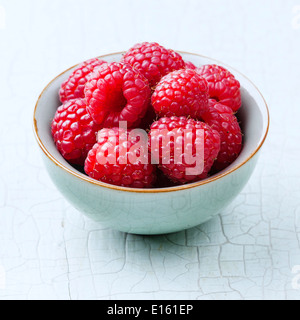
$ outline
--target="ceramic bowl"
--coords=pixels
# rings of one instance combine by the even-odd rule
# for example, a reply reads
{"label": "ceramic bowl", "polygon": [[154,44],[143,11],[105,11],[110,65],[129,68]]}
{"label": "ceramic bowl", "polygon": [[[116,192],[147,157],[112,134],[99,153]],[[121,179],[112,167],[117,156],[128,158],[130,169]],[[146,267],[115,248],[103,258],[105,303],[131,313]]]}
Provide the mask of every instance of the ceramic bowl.
{"label": "ceramic bowl", "polygon": [[[158,189],[133,189],[113,186],[92,179],[73,168],[61,155],[56,148],[51,135],[50,126],[57,108],[60,104],[58,94],[61,83],[69,76],[76,66],[67,70],[50,82],[38,99],[34,113],[34,130],[37,141],[42,151],[42,157],[46,168],[54,183],[63,195],[74,207],[87,216],[107,227],[124,232],[137,234],[152,235],[171,233],[194,227],[207,221],[216,215],[222,213],[222,209],[232,202],[247,183],[256,165],[263,144],[267,136],[269,125],[269,112],[264,98],[255,86],[242,74],[228,66],[209,58],[195,54],[180,52],[185,60],[189,60],[198,66],[205,64],[217,64],[222,65],[231,71],[241,83],[242,105],[238,115],[244,134],[244,144],[242,152],[236,161],[223,171],[203,181],[182,186]],[[122,52],[99,57],[109,62],[121,60]]]}

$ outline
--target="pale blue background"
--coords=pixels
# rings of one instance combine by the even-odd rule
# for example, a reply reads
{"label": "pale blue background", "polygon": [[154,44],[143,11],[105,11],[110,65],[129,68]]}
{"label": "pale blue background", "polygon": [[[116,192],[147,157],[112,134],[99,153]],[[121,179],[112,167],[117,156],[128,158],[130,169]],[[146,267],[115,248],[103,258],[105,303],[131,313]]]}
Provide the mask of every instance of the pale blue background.
{"label": "pale blue background", "polygon": [[[151,0],[109,0],[105,1],[79,0],[0,0],[0,94],[1,100],[0,147],[0,299],[290,299],[300,299],[298,269],[300,262],[300,209],[299,130],[300,108],[299,102],[300,74],[300,0],[266,0],[262,1],[234,0]],[[236,68],[253,80],[265,96],[270,108],[272,123],[269,137],[255,174],[240,196],[218,217],[201,227],[174,235],[152,238],[127,235],[105,229],[87,219],[67,204],[48,178],[40,159],[38,149],[33,137],[31,118],[36,99],[46,84],[63,70],[85,59],[107,53],[125,50],[139,41],[156,41],[170,48],[198,53],[218,59]]]}

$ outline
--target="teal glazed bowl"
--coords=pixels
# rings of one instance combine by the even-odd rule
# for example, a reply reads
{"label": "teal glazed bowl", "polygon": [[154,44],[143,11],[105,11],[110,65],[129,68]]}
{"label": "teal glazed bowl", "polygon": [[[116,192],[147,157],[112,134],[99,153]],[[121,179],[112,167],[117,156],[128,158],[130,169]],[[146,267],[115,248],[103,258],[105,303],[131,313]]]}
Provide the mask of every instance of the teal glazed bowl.
{"label": "teal glazed bowl", "polygon": [[[222,209],[232,202],[246,184],[251,176],[257,163],[260,152],[268,133],[269,125],[269,114],[267,105],[263,97],[256,87],[242,74],[228,66],[209,58],[195,54],[180,52],[184,59],[192,62],[197,66],[205,64],[217,64],[222,65],[232,72],[241,83],[242,105],[238,115],[244,134],[244,143],[242,152],[236,161],[223,171],[200,182],[175,187],[158,189],[133,189],[115,186],[96,181],[78,171],[65,160],[56,148],[51,135],[51,122],[57,109],[60,104],[58,94],[61,83],[69,76],[76,66],[67,70],[50,82],[38,99],[34,113],[34,130],[37,141],[42,151],[42,157],[46,168],[52,180],[63,195],[74,207],[87,216],[107,227],[124,232],[143,235],[156,235],[176,232],[200,225],[218,214],[222,213]],[[109,62],[121,60],[122,52],[99,57]]]}

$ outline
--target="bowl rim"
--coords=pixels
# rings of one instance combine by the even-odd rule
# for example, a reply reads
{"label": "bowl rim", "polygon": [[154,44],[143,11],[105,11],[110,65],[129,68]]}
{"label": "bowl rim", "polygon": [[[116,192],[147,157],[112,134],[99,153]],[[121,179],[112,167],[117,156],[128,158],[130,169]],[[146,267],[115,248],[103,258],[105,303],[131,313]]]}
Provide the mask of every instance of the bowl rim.
{"label": "bowl rim", "polygon": [[[270,115],[267,103],[264,97],[256,85],[246,76],[234,68],[217,60],[200,54],[176,50],[179,54],[186,54],[198,56],[205,59],[208,59],[231,69],[235,71],[245,78],[257,91],[263,100],[267,115],[267,126],[260,143],[252,153],[241,163],[231,168],[204,180],[197,182],[178,186],[163,188],[141,189],[124,187],[107,184],[84,175],[78,172],[71,170],[58,161],[54,156],[52,156],[43,143],[39,135],[38,130],[36,116],[36,112],[41,98],[45,92],[51,85],[57,79],[72,69],[80,65],[80,63],[69,68],[58,75],[48,83],[39,96],[34,109],[33,120],[33,124],[34,134],[37,141],[44,154],[57,166],[79,179],[97,186],[118,191],[123,191],[133,193],[164,193],[181,191],[198,187],[218,180],[234,172],[246,164],[251,159],[255,156],[262,147],[267,138],[270,126]],[[123,54],[126,52],[122,51],[120,52],[110,53],[97,57],[100,59],[110,56]]]}

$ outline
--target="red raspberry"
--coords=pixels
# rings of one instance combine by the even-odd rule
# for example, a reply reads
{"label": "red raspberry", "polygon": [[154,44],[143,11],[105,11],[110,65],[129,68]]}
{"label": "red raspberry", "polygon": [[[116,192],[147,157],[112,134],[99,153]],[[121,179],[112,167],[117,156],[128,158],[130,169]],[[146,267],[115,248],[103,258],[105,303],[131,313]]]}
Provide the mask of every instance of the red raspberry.
{"label": "red raspberry", "polygon": [[241,106],[241,99],[240,84],[238,80],[227,70],[224,67],[216,65],[205,65],[195,70],[200,74],[200,75],[207,80],[209,88],[209,92],[210,98],[215,100],[231,108],[235,113]]}
{"label": "red raspberry", "polygon": [[202,112],[206,111],[208,107],[208,86],[206,80],[199,76],[196,71],[188,69],[183,69],[170,73],[162,78],[158,84],[152,96],[152,104],[156,112],[160,117],[167,116],[167,117],[174,116],[189,116],[193,118],[198,118]]}
{"label": "red raspberry", "polygon": [[214,164],[214,169],[217,171],[221,171],[227,167],[236,160],[240,153],[242,148],[242,133],[237,119],[230,108],[215,101],[210,100],[209,107],[208,111],[202,115],[203,120],[210,126],[220,134],[221,142],[221,147],[220,152],[217,159]]}
{"label": "red raspberry", "polygon": [[191,62],[189,61],[185,61],[185,69],[190,69],[194,70],[197,69],[195,65]]}
{"label": "red raspberry", "polygon": [[100,127],[95,123],[86,110],[86,104],[84,99],[79,99],[75,100],[70,100],[58,108],[52,123],[52,135],[59,151],[66,160],[73,164],[83,165],[87,155],[90,150],[96,142],[96,135]]}
{"label": "red raspberry", "polygon": [[84,98],[84,88],[87,81],[88,76],[95,68],[100,66],[105,63],[105,61],[95,58],[84,62],[77,68],[74,71],[66,81],[62,85],[59,93],[61,102],[63,103],[71,99]]}
{"label": "red raspberry", "polygon": [[[89,153],[85,163],[85,171],[90,177],[103,182],[119,186],[137,188],[148,188],[152,187],[156,180],[155,167],[149,163],[148,147],[146,142],[137,148],[135,146],[139,139],[130,136],[131,131],[126,131],[119,128],[114,128],[112,129],[103,129],[99,132],[98,141]],[[139,157],[140,156],[143,160],[136,158],[135,156]]]}
{"label": "red raspberry", "polygon": [[127,52],[126,53],[123,58],[123,61],[131,65],[142,73],[146,77],[150,84],[150,88],[154,88],[161,78],[167,74],[173,71],[185,68],[185,63],[180,55],[172,50],[167,49],[157,43],[152,43],[144,42],[136,45]]}
{"label": "red raspberry", "polygon": [[[198,181],[207,177],[210,170],[214,162],[218,155],[220,148],[220,137],[218,133],[203,122],[197,121],[183,117],[172,117],[170,118],[161,118],[152,125],[149,135],[150,141],[150,148],[153,160],[159,164],[159,167],[167,177],[175,182],[183,183]],[[203,172],[192,174],[186,170],[193,168],[195,169],[196,165],[192,160],[191,156],[195,157],[200,155],[199,150],[204,151],[204,159],[200,159],[204,164],[204,168]],[[205,133],[202,138],[201,133]]]}
{"label": "red raspberry", "polygon": [[105,64],[101,67],[96,69],[90,76],[85,88],[85,97],[88,105],[87,110],[96,122],[104,127],[119,127],[119,121],[127,121],[128,128],[136,127],[140,123],[146,112],[149,105],[151,92],[147,81],[142,74],[128,65],[114,62],[115,63]]}

